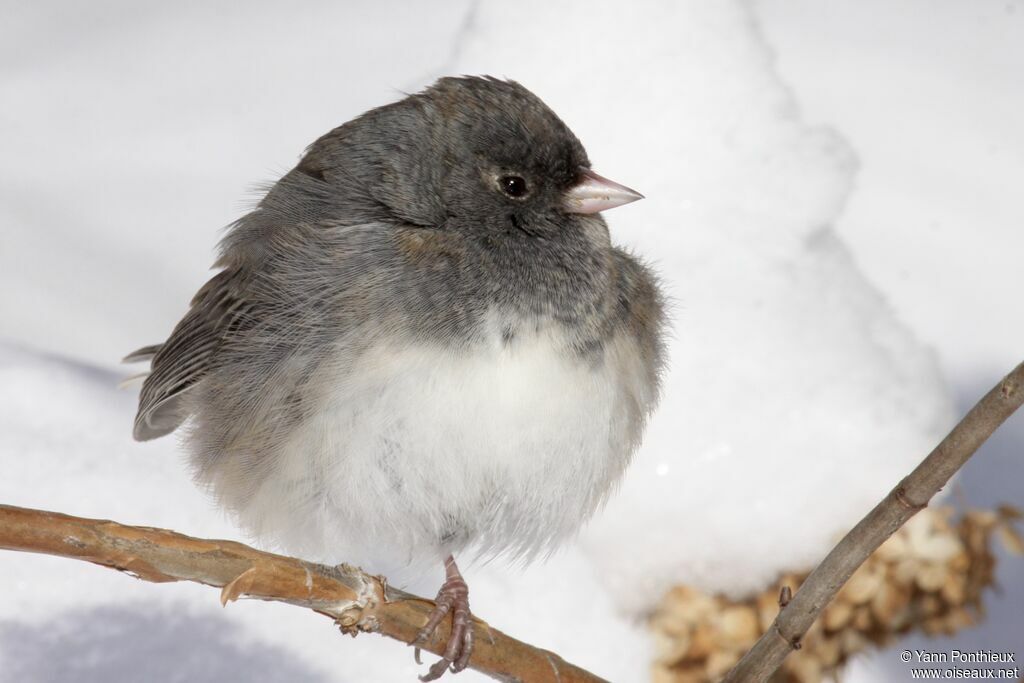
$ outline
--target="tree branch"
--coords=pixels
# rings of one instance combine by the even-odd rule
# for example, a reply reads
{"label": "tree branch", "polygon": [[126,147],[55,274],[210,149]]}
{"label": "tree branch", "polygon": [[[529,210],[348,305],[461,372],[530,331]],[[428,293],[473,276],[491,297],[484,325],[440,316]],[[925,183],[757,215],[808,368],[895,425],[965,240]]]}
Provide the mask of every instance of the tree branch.
{"label": "tree branch", "polygon": [[799,646],[800,640],[820,614],[859,566],[888,538],[917,512],[927,506],[932,498],[1006,419],[1024,403],[1024,362],[981,399],[931,453],[852,529],[811,573],[794,596],[783,608],[771,626],[724,679],[723,683],[766,682],[781,665],[786,656]]}
{"label": "tree branch", "polygon": [[[115,569],[150,582],[191,581],[221,588],[222,605],[243,596],[277,601],[311,609],[334,619],[345,633],[374,632],[410,644],[434,607],[431,601],[386,586],[385,580],[348,565],[332,567],[260,551],[236,542],[194,538],[163,529],[128,526],[109,521],[80,518],[57,513],[0,505],[0,549],[34,552],[83,560]],[[474,618],[477,636],[470,667],[504,682],[537,681],[556,683],[600,683],[602,679],[561,659],[558,655],[518,641]],[[440,655],[448,639],[449,627],[446,621],[421,648]]]}

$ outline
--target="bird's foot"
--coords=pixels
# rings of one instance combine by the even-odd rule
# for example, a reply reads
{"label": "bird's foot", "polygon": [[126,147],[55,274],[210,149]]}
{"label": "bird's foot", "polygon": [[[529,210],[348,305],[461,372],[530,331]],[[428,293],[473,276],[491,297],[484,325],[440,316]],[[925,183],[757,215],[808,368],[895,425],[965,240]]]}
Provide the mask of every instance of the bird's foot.
{"label": "bird's foot", "polygon": [[453,673],[458,673],[467,667],[473,647],[473,630],[468,599],[468,586],[459,571],[451,555],[445,562],[446,578],[435,600],[436,605],[427,622],[412,643],[415,647],[415,660],[420,665],[420,646],[428,640],[448,613],[452,612],[452,627],[448,642],[441,659],[432,665],[427,674],[419,677],[421,681],[430,681],[437,680],[450,668]]}

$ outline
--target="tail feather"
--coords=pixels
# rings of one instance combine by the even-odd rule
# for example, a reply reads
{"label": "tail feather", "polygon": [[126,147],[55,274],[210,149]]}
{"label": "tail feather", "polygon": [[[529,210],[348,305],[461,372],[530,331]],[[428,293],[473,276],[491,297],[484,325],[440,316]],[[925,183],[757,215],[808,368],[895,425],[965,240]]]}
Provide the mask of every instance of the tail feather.
{"label": "tail feather", "polygon": [[155,356],[162,346],[162,344],[155,344],[140,348],[125,356],[122,360],[123,363],[131,363],[149,361]]}
{"label": "tail feather", "polygon": [[118,383],[117,388],[122,390],[131,388],[135,386],[141,386],[145,379],[151,373],[147,372],[138,373],[127,377],[123,379]]}

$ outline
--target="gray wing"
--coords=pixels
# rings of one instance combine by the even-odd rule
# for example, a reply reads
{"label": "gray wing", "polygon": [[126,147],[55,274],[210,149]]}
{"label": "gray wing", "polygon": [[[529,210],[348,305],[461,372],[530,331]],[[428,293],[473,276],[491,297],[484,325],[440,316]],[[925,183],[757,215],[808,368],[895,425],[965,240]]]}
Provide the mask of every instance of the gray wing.
{"label": "gray wing", "polygon": [[133,435],[136,440],[145,441],[165,435],[175,430],[190,415],[183,401],[188,391],[208,373],[215,362],[218,348],[237,331],[242,322],[251,318],[251,307],[239,295],[239,273],[232,268],[217,274],[201,288],[192,301],[190,310],[174,329],[167,341],[163,344],[144,347],[126,356],[125,362],[151,360],[151,371],[144,383],[140,393],[138,413],[135,420]]}

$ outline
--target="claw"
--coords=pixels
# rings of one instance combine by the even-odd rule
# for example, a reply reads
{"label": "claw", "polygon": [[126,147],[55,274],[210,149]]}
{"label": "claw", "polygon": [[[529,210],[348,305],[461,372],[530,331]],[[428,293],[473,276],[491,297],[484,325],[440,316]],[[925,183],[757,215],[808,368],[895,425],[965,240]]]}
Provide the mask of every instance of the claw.
{"label": "claw", "polygon": [[450,663],[447,658],[443,658],[432,664],[427,674],[419,676],[419,680],[425,682],[433,681],[439,679],[447,670]]}
{"label": "claw", "polygon": [[449,669],[454,673],[460,672],[468,666],[473,647],[473,628],[468,599],[468,588],[453,559],[450,555],[445,562],[446,578],[435,600],[435,607],[423,628],[419,632],[411,644],[415,646],[414,657],[417,664],[421,664],[421,645],[427,642],[447,614],[452,611],[452,626],[448,641],[441,659],[431,665],[427,673],[419,677],[422,682],[438,680]]}
{"label": "claw", "polygon": [[468,666],[473,647],[473,631],[471,626],[465,630],[463,637],[462,652],[452,665],[451,669],[453,673],[457,673],[463,670]]}

